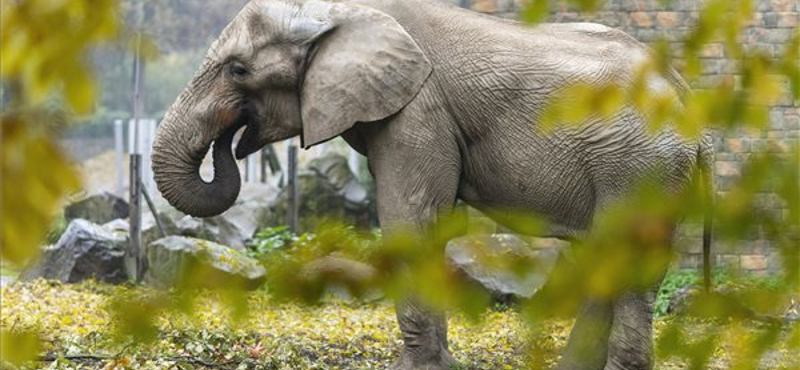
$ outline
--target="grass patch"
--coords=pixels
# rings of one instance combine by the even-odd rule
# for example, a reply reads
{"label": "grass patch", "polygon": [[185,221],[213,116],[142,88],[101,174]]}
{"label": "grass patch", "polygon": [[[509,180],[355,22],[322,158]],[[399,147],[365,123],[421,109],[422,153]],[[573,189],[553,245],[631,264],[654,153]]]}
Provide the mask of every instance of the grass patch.
{"label": "grass patch", "polygon": [[[34,331],[40,333],[46,357],[54,360],[48,364],[57,369],[102,369],[117,362],[129,368],[150,369],[178,368],[275,369],[366,369],[385,368],[397,357],[402,344],[393,306],[387,303],[361,304],[333,301],[314,307],[272,302],[266,292],[258,291],[247,295],[247,315],[237,320],[231,307],[225,304],[225,298],[210,292],[197,292],[189,310],[182,312],[163,312],[151,311],[157,331],[155,339],[148,344],[133,345],[128,339],[114,336],[118,323],[109,307],[120,297],[131,294],[150,294],[147,289],[89,283],[66,285],[39,280],[31,283],[18,283],[3,289],[1,329],[5,330]],[[523,346],[523,329],[519,316],[513,313],[488,312],[480,323],[474,323],[457,314],[450,319],[451,348],[462,362],[470,365],[472,369],[497,369],[520,368],[523,364],[519,352]],[[557,337],[560,344],[567,334],[567,324],[560,324]],[[88,354],[95,357],[73,357]]]}
{"label": "grass patch", "polygon": [[[183,309],[166,311],[130,304],[126,307],[145,316],[127,318],[132,329],[118,337],[121,321],[115,318],[116,312],[110,309],[129,296],[162,297],[161,293],[142,287],[112,286],[90,282],[72,285],[37,280],[29,283],[16,283],[2,289],[0,328],[4,331],[37,332],[42,342],[42,360],[22,368],[75,369],[326,369],[386,369],[397,357],[402,343],[392,304],[385,302],[366,304],[331,301],[315,306],[305,306],[289,303],[275,303],[265,291],[251,292],[245,298],[244,314],[237,316],[237,307],[227,304],[225,295],[204,291],[193,291],[189,300],[180,301],[187,296],[165,295],[166,299],[176,300]],[[450,347],[457,359],[468,369],[484,370],[525,368],[529,344],[523,319],[514,309],[501,311],[486,310],[480,322],[472,322],[461,315],[451,315],[449,321]],[[688,321],[687,331],[722,331],[711,361],[711,369],[724,368],[739,355],[736,340],[759,333],[758,325],[713,326],[706,323]],[[545,335],[537,337],[535,344],[544,354],[544,363],[554,365],[568,337],[571,321],[546,321]],[[769,359],[759,368],[774,369],[799,365],[798,354],[785,344],[768,352]],[[152,341],[134,344],[127,334],[134,334],[151,323],[154,331]],[[686,368],[686,363],[678,358],[657,359],[656,369],[666,370]],[[675,316],[656,320],[655,329],[657,338]]]}
{"label": "grass patch", "polygon": [[[743,273],[728,269],[722,268],[717,268],[712,273],[713,286],[716,291],[721,291],[725,292],[749,290],[766,290],[775,291],[785,285],[780,276],[776,275],[758,275]],[[654,306],[654,314],[658,317],[662,317],[668,314],[669,303],[680,290],[684,288],[695,287],[702,290],[703,285],[701,272],[693,269],[671,269],[666,275],[660,287]]]}

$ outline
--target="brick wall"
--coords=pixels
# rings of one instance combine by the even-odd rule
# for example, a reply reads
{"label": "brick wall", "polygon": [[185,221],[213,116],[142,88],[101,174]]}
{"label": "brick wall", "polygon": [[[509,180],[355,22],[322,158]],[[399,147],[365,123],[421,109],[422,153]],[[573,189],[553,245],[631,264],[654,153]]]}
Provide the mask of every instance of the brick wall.
{"label": "brick wall", "polygon": [[[702,5],[702,0],[674,0],[666,5],[657,0],[609,0],[600,11],[593,15],[581,13],[560,4],[549,17],[548,22],[567,22],[590,21],[621,29],[644,43],[651,43],[663,38],[672,43],[676,58],[673,63],[680,71],[682,63],[680,59],[680,42],[696,22]],[[720,134],[715,137],[716,158],[715,169],[715,178],[719,194],[726,192],[740,175],[743,161],[752,153],[762,151],[782,151],[800,140],[800,107],[792,101],[786,84],[778,103],[770,108],[770,121],[768,129],[760,132],[739,132]],[[772,56],[782,55],[785,44],[800,25],[800,0],[756,0],[756,15],[744,34],[742,41],[746,48],[762,50]],[[748,239],[727,246],[716,241],[713,249],[717,264],[760,273],[777,270],[779,264],[775,248],[761,235],[752,235]],[[700,55],[704,60],[704,68],[695,88],[701,88],[712,85],[726,78],[735,77],[735,62],[725,59],[725,48],[720,44],[709,44]],[[684,225],[679,232],[678,247],[682,254],[681,266],[686,267],[698,267],[701,262],[701,239],[702,228],[698,225]],[[507,18],[516,18],[520,0],[442,0],[480,12]],[[773,194],[759,194],[761,206],[781,212],[781,204]]]}

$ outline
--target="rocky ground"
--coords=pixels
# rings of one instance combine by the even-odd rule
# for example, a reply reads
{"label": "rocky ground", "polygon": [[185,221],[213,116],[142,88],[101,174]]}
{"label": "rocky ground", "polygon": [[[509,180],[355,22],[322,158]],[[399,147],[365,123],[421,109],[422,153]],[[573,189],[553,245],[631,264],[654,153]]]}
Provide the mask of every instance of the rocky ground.
{"label": "rocky ground", "polygon": [[[215,269],[234,274],[242,273],[225,261],[232,258],[245,264],[256,264],[256,261],[242,254],[258,230],[285,224],[290,203],[287,188],[277,188],[269,184],[244,183],[235,204],[222,214],[213,217],[197,218],[181,213],[158,198],[154,200],[157,218],[146,205],[141,220],[141,242],[147,258],[145,265],[160,268],[154,276],[164,277],[173,275],[187,259],[206,258]],[[40,259],[26,266],[21,276],[24,281],[40,277],[72,283],[91,278],[108,283],[119,284],[135,274],[129,261],[129,205],[125,199],[108,192],[94,192],[74,197],[65,204],[60,226],[52,229],[48,236],[50,245],[44,246]],[[351,171],[346,157],[334,154],[311,159],[306,168],[298,174],[299,211],[304,216],[298,226],[301,232],[312,230],[325,220],[332,219],[367,230],[373,226],[375,215],[374,206],[367,189]],[[93,183],[109,183],[114,171],[102,171],[103,163],[113,159],[107,155],[101,155],[84,162],[82,168],[87,186],[91,188]],[[261,280],[252,274],[243,274],[247,280]]]}

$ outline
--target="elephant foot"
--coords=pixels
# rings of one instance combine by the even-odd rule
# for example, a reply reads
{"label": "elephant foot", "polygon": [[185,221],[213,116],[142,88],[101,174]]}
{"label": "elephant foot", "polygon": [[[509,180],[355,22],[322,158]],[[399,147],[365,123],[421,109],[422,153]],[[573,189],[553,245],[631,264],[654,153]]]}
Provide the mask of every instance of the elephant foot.
{"label": "elephant foot", "polygon": [[416,299],[409,298],[397,303],[397,318],[403,337],[404,346],[399,359],[392,365],[391,370],[446,370],[457,368],[458,364],[448,350],[447,333],[447,322],[445,313],[431,309]]}
{"label": "elephant foot", "polygon": [[445,350],[441,350],[435,355],[420,356],[408,351],[404,350],[400,358],[389,368],[392,370],[450,370],[460,368],[458,363],[449,352]]}

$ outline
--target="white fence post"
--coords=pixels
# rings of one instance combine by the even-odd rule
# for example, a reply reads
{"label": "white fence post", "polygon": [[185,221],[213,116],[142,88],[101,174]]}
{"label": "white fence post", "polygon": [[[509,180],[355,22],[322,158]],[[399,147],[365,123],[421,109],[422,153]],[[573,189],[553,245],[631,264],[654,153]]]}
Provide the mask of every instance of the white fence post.
{"label": "white fence post", "polygon": [[142,179],[143,185],[146,189],[151,190],[155,189],[155,184],[151,166],[151,157],[152,145],[156,130],[156,119],[139,119],[138,126],[132,118],[128,126],[128,147],[130,153],[134,153],[141,154],[141,161]]}
{"label": "white fence post", "polygon": [[128,122],[128,133],[127,137],[128,139],[128,143],[127,147],[128,149],[128,153],[131,154],[137,153],[137,148],[134,146],[136,142],[135,137],[136,131],[136,124],[132,118]]}
{"label": "white fence post", "polygon": [[253,155],[259,153],[257,152],[246,157],[245,167],[246,177],[247,181],[252,182],[257,182],[258,162],[257,164],[258,159],[258,155]]}
{"label": "white fence post", "polygon": [[117,196],[124,197],[125,180],[124,155],[124,141],[123,124],[122,120],[118,119],[114,121],[114,132],[115,154],[116,185],[116,192]]}
{"label": "white fence post", "polygon": [[142,155],[143,177],[144,187],[151,192],[155,187],[154,177],[152,171],[151,160],[152,144],[154,139],[156,127],[156,119],[148,119],[144,121],[142,133],[143,136],[139,139],[142,146],[141,151]]}

